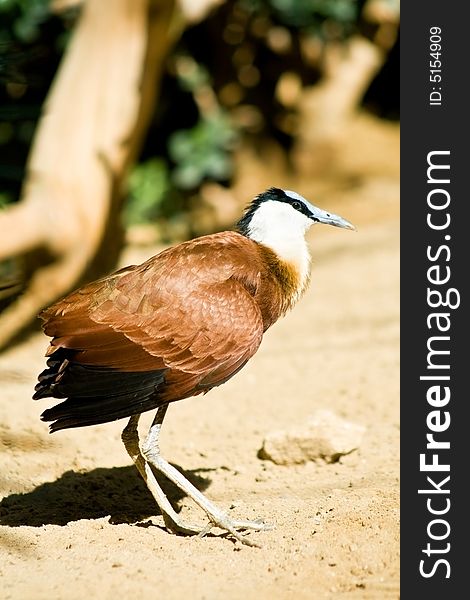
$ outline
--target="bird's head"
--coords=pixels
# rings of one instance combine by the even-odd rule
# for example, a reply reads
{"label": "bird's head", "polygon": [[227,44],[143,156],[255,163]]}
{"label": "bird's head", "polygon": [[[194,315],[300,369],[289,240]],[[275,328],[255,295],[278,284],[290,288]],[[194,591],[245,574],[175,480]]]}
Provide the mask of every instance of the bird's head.
{"label": "bird's head", "polygon": [[240,233],[258,242],[265,243],[269,240],[277,239],[280,241],[302,237],[311,225],[318,223],[328,224],[334,226],[354,230],[355,228],[351,223],[339,216],[321,209],[313,205],[296,192],[273,187],[260,194],[251,202],[237,226]]}

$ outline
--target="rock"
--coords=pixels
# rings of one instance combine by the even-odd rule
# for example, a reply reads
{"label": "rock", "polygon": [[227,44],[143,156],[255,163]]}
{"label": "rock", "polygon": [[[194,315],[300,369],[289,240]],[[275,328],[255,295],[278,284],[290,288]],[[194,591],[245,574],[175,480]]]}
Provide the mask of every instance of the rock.
{"label": "rock", "polygon": [[348,454],[358,448],[365,430],[364,426],[347,421],[326,410],[318,410],[305,424],[291,429],[271,432],[265,438],[262,446],[258,453],[258,458],[270,460],[279,465],[287,465],[300,464],[310,461],[322,460],[328,463],[337,462],[341,456]]}

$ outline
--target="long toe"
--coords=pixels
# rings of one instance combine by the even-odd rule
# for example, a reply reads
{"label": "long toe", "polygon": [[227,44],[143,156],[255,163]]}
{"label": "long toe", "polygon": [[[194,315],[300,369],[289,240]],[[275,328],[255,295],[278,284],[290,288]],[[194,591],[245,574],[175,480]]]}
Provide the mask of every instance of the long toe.
{"label": "long toe", "polygon": [[264,531],[273,529],[273,526],[261,520],[261,519],[253,521],[243,520],[233,520],[225,514],[221,514],[217,515],[209,515],[210,522],[206,528],[198,534],[202,537],[210,532],[213,527],[217,527],[225,531],[246,546],[261,547],[260,545],[241,533],[242,532],[248,530]]}
{"label": "long toe", "polygon": [[200,535],[204,535],[207,528],[206,526],[201,526],[194,524],[186,522],[180,519],[173,516],[174,515],[170,516],[163,513],[163,517],[166,529],[171,532],[176,534],[189,536]]}
{"label": "long toe", "polygon": [[264,522],[261,518],[253,521],[245,520],[234,520],[233,522],[235,526],[238,530],[246,530],[267,531],[275,529],[275,526],[272,524]]}

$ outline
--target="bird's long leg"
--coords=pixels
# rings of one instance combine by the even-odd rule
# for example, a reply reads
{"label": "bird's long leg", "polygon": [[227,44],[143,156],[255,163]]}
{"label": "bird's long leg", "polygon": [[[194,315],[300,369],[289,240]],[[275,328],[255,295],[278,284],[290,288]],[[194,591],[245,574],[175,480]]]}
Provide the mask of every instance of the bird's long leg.
{"label": "bird's long leg", "polygon": [[252,529],[257,530],[270,529],[270,526],[261,521],[251,521],[233,520],[229,518],[227,514],[210,501],[176,469],[161,456],[159,446],[159,437],[162,424],[168,405],[164,405],[158,409],[148,435],[142,446],[142,453],[145,461],[147,461],[170,480],[204,510],[210,520],[210,524],[204,530],[198,533],[202,536],[208,533],[213,526],[216,526],[227,531],[244,544],[249,545],[256,545],[245,537],[240,534],[238,530]]}
{"label": "bird's long leg", "polygon": [[166,527],[179,533],[190,535],[197,534],[204,530],[204,527],[183,523],[180,517],[173,508],[156,479],[154,474],[150,466],[142,455],[139,444],[138,424],[140,415],[136,415],[131,417],[127,425],[122,433],[121,438],[128,453],[148,487],[159,507],[163,517]]}

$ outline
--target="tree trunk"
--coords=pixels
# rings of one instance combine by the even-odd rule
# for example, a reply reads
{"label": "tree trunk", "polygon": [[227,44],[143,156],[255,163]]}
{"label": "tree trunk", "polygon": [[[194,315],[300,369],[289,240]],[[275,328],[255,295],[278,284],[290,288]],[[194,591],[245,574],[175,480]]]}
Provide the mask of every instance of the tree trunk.
{"label": "tree trunk", "polygon": [[178,32],[174,26],[175,6],[173,0],[88,0],[45,103],[28,161],[26,178],[20,202],[0,213],[0,260],[22,255],[29,278],[21,295],[5,309],[0,318],[0,347],[5,345],[46,306],[85,280],[104,273],[114,266],[122,243],[120,215],[123,184],[129,165],[135,160],[155,103],[163,62]]}

